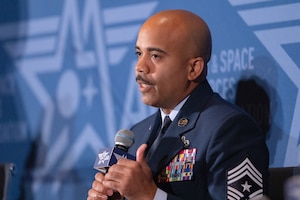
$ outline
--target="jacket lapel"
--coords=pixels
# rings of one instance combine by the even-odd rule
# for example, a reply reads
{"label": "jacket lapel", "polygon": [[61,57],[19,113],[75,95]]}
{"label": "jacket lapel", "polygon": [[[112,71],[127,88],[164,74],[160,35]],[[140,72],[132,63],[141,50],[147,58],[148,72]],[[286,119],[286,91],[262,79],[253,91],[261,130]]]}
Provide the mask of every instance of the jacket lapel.
{"label": "jacket lapel", "polygon": [[154,152],[148,163],[153,172],[154,179],[156,178],[158,173],[160,173],[163,168],[184,148],[189,148],[189,146],[185,146],[182,136],[186,136],[187,141],[189,131],[195,127],[200,114],[205,104],[210,97],[213,93],[207,81],[203,81],[192,93],[187,101],[171,124],[167,130],[158,147]]}

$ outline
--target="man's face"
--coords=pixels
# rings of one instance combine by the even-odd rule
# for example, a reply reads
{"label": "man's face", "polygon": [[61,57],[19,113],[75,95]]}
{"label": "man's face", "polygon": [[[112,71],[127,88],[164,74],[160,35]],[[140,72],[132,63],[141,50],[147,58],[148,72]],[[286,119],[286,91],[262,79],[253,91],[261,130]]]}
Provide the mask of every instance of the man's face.
{"label": "man's face", "polygon": [[188,72],[187,67],[188,60],[185,51],[184,42],[182,42],[182,38],[179,38],[172,32],[176,30],[173,30],[168,27],[161,27],[145,26],[140,30],[136,44],[136,52],[138,60],[137,62],[136,69],[137,82],[139,86],[139,89],[142,95],[142,100],[145,104],[166,109],[172,109],[187,95],[186,89],[189,83],[187,77]]}

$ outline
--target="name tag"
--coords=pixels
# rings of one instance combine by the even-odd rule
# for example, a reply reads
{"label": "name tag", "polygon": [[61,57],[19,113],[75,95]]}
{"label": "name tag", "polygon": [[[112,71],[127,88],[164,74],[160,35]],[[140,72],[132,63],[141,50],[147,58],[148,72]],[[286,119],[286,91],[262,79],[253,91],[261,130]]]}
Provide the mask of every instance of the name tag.
{"label": "name tag", "polygon": [[193,171],[196,158],[197,149],[195,148],[191,148],[193,149],[184,149],[179,152],[165,168],[160,174],[158,177],[158,182],[170,182],[181,181],[192,180],[193,176]]}

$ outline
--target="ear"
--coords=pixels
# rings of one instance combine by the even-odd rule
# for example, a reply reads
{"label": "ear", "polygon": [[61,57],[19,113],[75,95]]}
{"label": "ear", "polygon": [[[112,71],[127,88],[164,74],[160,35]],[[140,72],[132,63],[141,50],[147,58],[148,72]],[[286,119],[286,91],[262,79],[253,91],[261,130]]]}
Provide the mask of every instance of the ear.
{"label": "ear", "polygon": [[188,78],[190,81],[194,81],[199,78],[203,71],[204,67],[204,61],[202,57],[196,57],[198,58],[193,58],[189,60],[188,77]]}

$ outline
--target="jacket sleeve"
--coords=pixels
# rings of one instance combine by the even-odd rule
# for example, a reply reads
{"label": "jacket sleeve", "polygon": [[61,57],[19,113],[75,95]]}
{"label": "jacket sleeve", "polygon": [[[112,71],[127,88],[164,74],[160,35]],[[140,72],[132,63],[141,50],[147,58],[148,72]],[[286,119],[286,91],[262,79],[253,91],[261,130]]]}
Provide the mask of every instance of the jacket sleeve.
{"label": "jacket sleeve", "polygon": [[268,172],[269,158],[268,150],[265,142],[265,138],[258,125],[247,115],[238,113],[237,115],[236,113],[229,116],[216,126],[215,132],[212,136],[208,146],[206,158],[207,162],[207,179],[209,193],[212,199],[228,199],[228,197],[236,196],[243,197],[254,197],[258,195],[262,195],[266,193]]}

